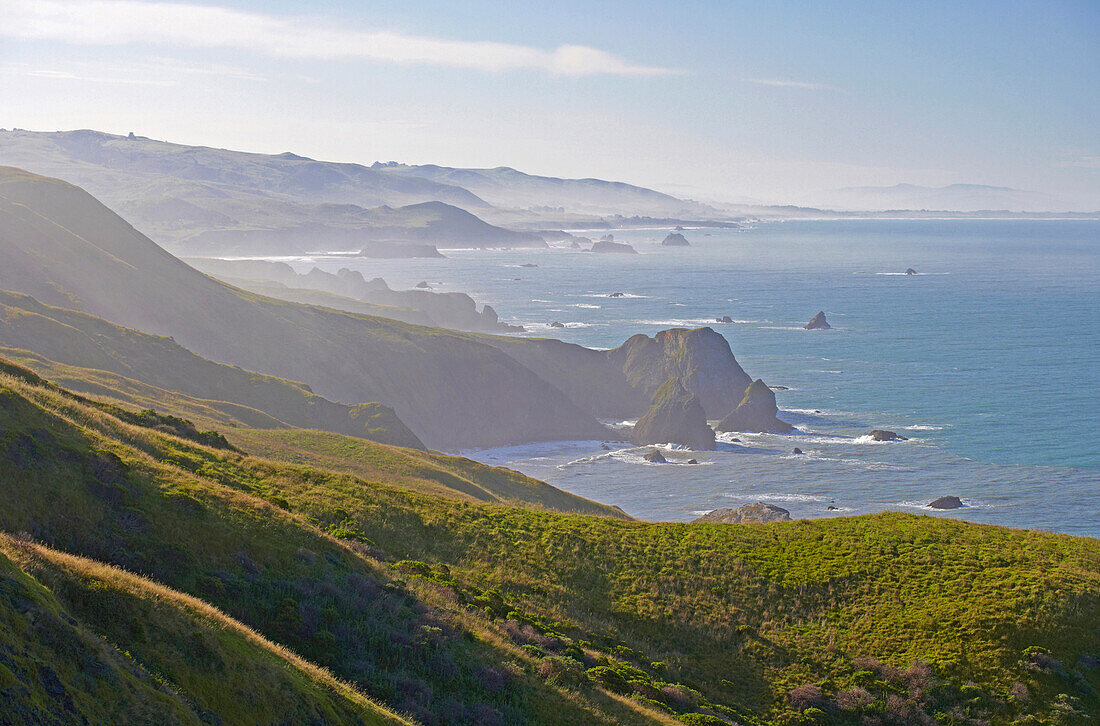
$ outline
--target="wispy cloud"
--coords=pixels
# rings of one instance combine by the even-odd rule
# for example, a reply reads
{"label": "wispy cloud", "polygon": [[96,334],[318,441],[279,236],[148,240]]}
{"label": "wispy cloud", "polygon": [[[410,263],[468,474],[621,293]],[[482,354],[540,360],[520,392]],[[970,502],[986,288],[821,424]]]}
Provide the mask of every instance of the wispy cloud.
{"label": "wispy cloud", "polygon": [[233,48],[274,57],[313,60],[354,60],[446,66],[487,71],[536,70],[564,76],[616,75],[621,76],[655,76],[676,73],[670,69],[634,64],[602,50],[570,44],[549,50],[519,44],[441,39],[390,31],[345,28],[314,19],[261,14],[221,7],[169,2],[140,2],[136,0],[0,0],[0,36],[94,45],[152,44],[197,48]]}
{"label": "wispy cloud", "polygon": [[838,87],[826,84],[780,79],[769,79],[751,78],[746,80],[751,83],[776,87],[805,89],[810,90],[818,90],[841,91]]}

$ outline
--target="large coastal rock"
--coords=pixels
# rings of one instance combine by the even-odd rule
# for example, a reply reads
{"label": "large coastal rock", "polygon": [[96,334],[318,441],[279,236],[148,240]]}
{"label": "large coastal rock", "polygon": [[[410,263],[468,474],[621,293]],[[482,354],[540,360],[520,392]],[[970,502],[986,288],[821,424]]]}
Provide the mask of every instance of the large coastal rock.
{"label": "large coastal rock", "polygon": [[683,234],[678,232],[674,232],[667,235],[661,243],[664,246],[690,246],[690,244]]}
{"label": "large coastal rock", "polygon": [[874,441],[886,442],[891,441],[905,441],[909,439],[892,431],[888,430],[874,429],[869,434]]}
{"label": "large coastal rock", "polygon": [[657,392],[649,411],[636,423],[630,438],[631,442],[637,445],[668,443],[679,444],[695,450],[715,450],[715,438],[713,430],[708,426],[705,413],[697,396],[689,392],[677,378],[671,378]]}
{"label": "large coastal rock", "polygon": [[716,418],[731,410],[740,402],[751,379],[738,363],[724,337],[708,327],[690,330],[679,328],[662,331],[651,338],[643,334],[633,336],[618,348],[607,353],[611,363],[621,370],[630,386],[639,390],[651,401],[658,389],[671,378],[679,380],[688,391],[697,396],[708,418]]}
{"label": "large coastal rock", "polygon": [[808,330],[823,329],[831,329],[831,325],[827,321],[824,311],[820,311],[803,327]]}
{"label": "large coastal rock", "polygon": [[607,240],[601,240],[593,244],[590,252],[599,253],[604,253],[637,254],[636,250],[629,244],[623,243],[618,243]]}
{"label": "large coastal rock", "polygon": [[755,502],[736,508],[720,508],[712,511],[692,521],[702,523],[767,523],[779,521],[787,521],[791,519],[789,511],[773,505],[762,502]]}
{"label": "large coastal rock", "polygon": [[944,496],[936,499],[929,503],[929,508],[942,510],[962,508],[964,505],[960,498],[956,496]]}
{"label": "large coastal rock", "polygon": [[775,395],[760,378],[746,388],[742,399],[734,410],[719,422],[717,430],[722,432],[735,431],[745,431],[761,433],[790,433],[795,427],[777,418],[777,408]]}

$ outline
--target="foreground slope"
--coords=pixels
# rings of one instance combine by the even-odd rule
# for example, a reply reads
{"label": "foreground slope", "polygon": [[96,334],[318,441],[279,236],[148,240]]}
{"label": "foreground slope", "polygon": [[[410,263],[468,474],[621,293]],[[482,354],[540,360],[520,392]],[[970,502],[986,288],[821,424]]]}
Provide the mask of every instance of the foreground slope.
{"label": "foreground slope", "polygon": [[207,446],[148,427],[135,425],[50,387],[0,373],[0,531],[17,532],[58,550],[90,557],[147,577],[171,588],[201,598],[259,632],[355,684],[371,696],[428,723],[560,723],[649,723],[642,707],[622,705],[599,690],[578,696],[513,664],[526,656],[491,623],[437,590],[405,587],[377,558],[381,554],[338,506],[319,519],[299,512],[280,494],[290,481],[324,497],[325,489],[399,493],[396,489],[343,475],[270,462]]}
{"label": "foreground slope", "polygon": [[5,669],[3,723],[63,723],[84,720],[101,723],[191,724],[208,723],[213,714],[224,724],[313,723],[379,725],[412,723],[374,703],[326,671],[299,658],[203,602],[124,571],[0,534],[0,618],[6,625],[0,638],[0,668]]}
{"label": "foreground slope", "polygon": [[51,546],[145,572],[173,588],[204,597],[244,622],[356,683],[374,697],[432,723],[839,723],[1087,723],[1097,718],[1100,680],[1100,541],[897,514],[761,525],[647,523],[541,512],[445,498],[376,482],[373,476],[265,460],[134,427],[41,385],[0,377],[0,479],[8,488],[0,503],[0,530],[23,531]]}
{"label": "foreground slope", "polygon": [[378,318],[274,300],[240,290],[203,275],[161,249],[85,192],[65,183],[10,169],[0,169],[0,288],[29,294],[45,304],[77,309],[119,324],[151,333],[172,336],[176,342],[205,358],[308,384],[319,395],[346,403],[380,402],[389,406],[427,445],[443,449],[488,446],[536,440],[602,437],[605,429],[558,390],[503,352],[471,337]]}

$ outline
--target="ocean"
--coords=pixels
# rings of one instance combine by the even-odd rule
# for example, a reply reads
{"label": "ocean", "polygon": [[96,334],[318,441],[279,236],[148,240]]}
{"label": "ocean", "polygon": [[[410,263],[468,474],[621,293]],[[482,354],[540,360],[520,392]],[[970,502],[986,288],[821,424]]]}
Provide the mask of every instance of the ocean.
{"label": "ocean", "polygon": [[[299,271],[352,267],[401,289],[425,280],[437,291],[464,291],[531,333],[600,348],[616,347],[634,333],[708,325],[725,336],[743,368],[778,389],[779,415],[799,429],[791,435],[722,434],[717,452],[666,452],[673,465],[653,465],[641,459],[644,449],[591,441],[561,442],[462,452],[481,461],[517,469],[563,489],[620,507],[641,519],[687,521],[708,510],[760,500],[784,507],[795,517],[824,517],[897,510],[1100,537],[1100,222],[1077,220],[848,220],[768,222],[744,230],[686,229],[690,248],[661,247],[668,228],[612,231],[616,241],[633,244],[639,255],[594,254],[558,247],[547,250],[448,250],[445,259],[379,260],[316,257],[288,259]],[[863,436],[872,428],[888,428],[910,438],[907,442],[876,443]],[[926,504],[944,494],[962,497],[965,508],[938,513]],[[820,309],[834,329],[807,332],[803,326]],[[608,230],[575,231],[596,239]],[[696,457],[700,465],[676,464]],[[727,314],[734,323],[714,322]]]}

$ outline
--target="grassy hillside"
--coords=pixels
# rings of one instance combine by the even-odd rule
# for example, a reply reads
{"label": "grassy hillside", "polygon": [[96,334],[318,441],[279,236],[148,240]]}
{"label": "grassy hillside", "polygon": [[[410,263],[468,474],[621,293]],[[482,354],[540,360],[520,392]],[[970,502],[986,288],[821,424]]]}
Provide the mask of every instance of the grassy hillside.
{"label": "grassy hillside", "polygon": [[[346,403],[378,402],[388,405],[428,445],[444,449],[603,435],[603,428],[557,389],[509,356],[471,337],[384,319],[271,299],[215,281],[168,254],[82,190],[61,182],[6,168],[0,172],[0,289],[20,291],[46,304],[76,309],[127,327],[168,336],[197,355],[277,377],[304,382],[317,394]],[[9,344],[38,351],[33,345]]]}
{"label": "grassy hillside", "polygon": [[[0,290],[0,344],[32,367],[60,361],[81,378],[102,376],[86,371],[76,372],[76,368],[107,371],[163,389],[210,401],[209,405],[244,415],[250,426],[272,426],[289,425],[324,429],[413,448],[424,448],[423,442],[386,408],[377,403],[346,406],[313,394],[307,385],[212,362],[192,353],[169,338],[141,333],[80,312],[43,305],[33,298]],[[265,413],[272,423],[259,423],[251,413]],[[377,425],[371,418],[386,415],[386,429]],[[78,384],[78,390],[89,390]]]}
{"label": "grassy hillside", "polygon": [[[51,546],[144,573],[178,590],[202,597],[271,638],[359,685],[368,694],[430,723],[838,723],[1086,723],[1097,720],[1100,680],[1100,541],[897,514],[761,525],[669,524],[551,513],[445,497],[401,487],[402,472],[379,482],[394,464],[323,441],[302,442],[303,463],[288,463],[214,448],[131,424],[44,387],[0,377],[0,479],[9,487],[0,501],[0,530],[22,531]],[[268,446],[291,450],[262,434],[234,441],[239,447]],[[339,472],[322,468],[325,451],[346,461]]]}
{"label": "grassy hillside", "polygon": [[319,723],[332,724],[409,724],[407,720],[374,703],[332,675],[271,642],[206,603],[125,571],[0,534],[0,618],[6,623],[0,638],[0,689],[6,697],[0,723],[67,723],[84,719],[97,723],[194,724],[217,722],[231,724]]}
{"label": "grassy hillside", "polygon": [[0,374],[0,480],[6,489],[0,500],[0,530],[19,533],[59,550],[97,559],[206,600],[257,631],[352,682],[373,697],[429,723],[559,723],[646,723],[647,719],[598,690],[578,695],[545,681],[523,667],[525,654],[490,621],[470,612],[434,588],[405,587],[366,537],[337,506],[319,519],[299,512],[281,493],[286,485],[316,483],[315,494],[342,489],[398,492],[345,475],[274,463],[204,446],[156,430],[130,424],[51,389]]}

